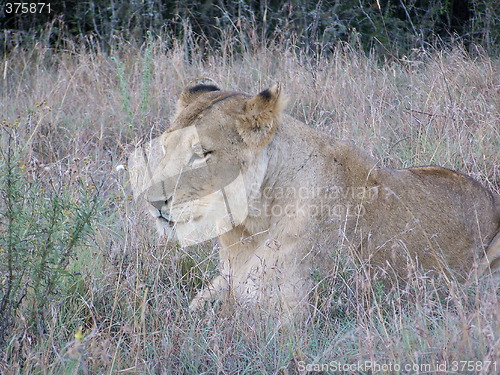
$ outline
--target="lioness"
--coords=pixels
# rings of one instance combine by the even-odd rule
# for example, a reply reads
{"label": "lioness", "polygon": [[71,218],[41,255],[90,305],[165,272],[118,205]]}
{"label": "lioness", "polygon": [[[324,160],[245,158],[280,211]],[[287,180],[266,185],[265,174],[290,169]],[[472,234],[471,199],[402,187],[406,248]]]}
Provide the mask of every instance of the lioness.
{"label": "lioness", "polygon": [[[169,236],[176,233],[180,241],[190,237],[196,243],[217,234],[220,244],[220,274],[191,301],[190,308],[195,309],[211,299],[232,296],[238,303],[277,302],[285,309],[293,309],[305,301],[313,285],[312,274],[319,271],[327,275],[333,271],[332,254],[347,249],[356,255],[358,261],[395,277],[405,278],[409,265],[446,277],[456,277],[464,280],[474,275],[499,275],[500,263],[500,198],[468,176],[436,166],[392,169],[380,165],[362,150],[347,142],[335,140],[282,113],[285,104],[280,85],[277,84],[255,96],[224,91],[213,85],[197,85],[186,88],[180,96],[172,126],[161,137],[162,157],[144,194],[161,232]],[[194,235],[196,227],[213,234]]]}

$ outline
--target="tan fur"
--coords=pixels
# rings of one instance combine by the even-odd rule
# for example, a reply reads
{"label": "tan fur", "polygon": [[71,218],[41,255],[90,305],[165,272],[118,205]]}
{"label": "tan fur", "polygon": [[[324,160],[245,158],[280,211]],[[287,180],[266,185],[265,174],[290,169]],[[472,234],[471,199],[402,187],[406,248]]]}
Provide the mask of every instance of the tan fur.
{"label": "tan fur", "polygon": [[[181,172],[184,163],[193,158],[197,148],[186,137],[179,139],[174,136],[176,130],[195,126],[202,149],[210,151],[203,159],[208,165],[236,164],[243,177],[249,214],[244,221],[219,236],[221,272],[191,303],[191,309],[199,308],[208,299],[232,296],[241,304],[252,304],[257,302],[276,303],[291,310],[306,300],[313,284],[311,277],[312,272],[330,276],[336,251],[352,251],[361,263],[395,277],[406,279],[409,268],[417,266],[438,276],[466,279],[477,273],[498,277],[500,265],[499,209],[498,198],[471,178],[457,172],[434,166],[397,170],[381,166],[362,150],[349,143],[332,139],[282,113],[284,101],[280,85],[275,86],[253,97],[240,93],[220,91],[213,87],[200,86],[188,87],[180,97],[173,125],[164,135],[163,144],[166,153],[160,162],[161,168],[146,196],[156,211],[168,216],[168,199],[189,199],[196,188],[217,186],[216,179],[226,169],[214,170],[214,176],[203,175],[187,183],[168,188],[161,177]],[[206,201],[191,209],[189,217],[202,217],[210,203],[208,197]],[[159,226],[166,232],[172,231],[172,224],[159,219]]]}

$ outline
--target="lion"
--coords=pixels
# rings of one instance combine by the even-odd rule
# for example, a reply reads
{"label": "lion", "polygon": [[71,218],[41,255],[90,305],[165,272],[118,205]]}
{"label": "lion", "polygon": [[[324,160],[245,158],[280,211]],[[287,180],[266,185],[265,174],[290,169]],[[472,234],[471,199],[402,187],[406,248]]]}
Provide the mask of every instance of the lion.
{"label": "lion", "polygon": [[408,267],[415,267],[448,280],[454,278],[463,281],[480,276],[498,280],[500,272],[500,196],[489,191],[472,178],[458,172],[436,166],[393,169],[381,165],[363,150],[348,142],[337,140],[307,126],[283,112],[286,101],[279,83],[253,96],[241,92],[223,91],[214,85],[202,84],[188,86],[180,96],[172,125],[159,139],[161,153],[143,193],[160,232],[188,245],[218,236],[221,273],[196,295],[188,307],[194,311],[213,299],[229,299],[245,306],[271,303],[286,311],[297,309],[307,301],[314,286],[313,273],[332,274],[334,260],[333,253],[350,250],[360,264],[373,267],[389,277],[408,278]]}

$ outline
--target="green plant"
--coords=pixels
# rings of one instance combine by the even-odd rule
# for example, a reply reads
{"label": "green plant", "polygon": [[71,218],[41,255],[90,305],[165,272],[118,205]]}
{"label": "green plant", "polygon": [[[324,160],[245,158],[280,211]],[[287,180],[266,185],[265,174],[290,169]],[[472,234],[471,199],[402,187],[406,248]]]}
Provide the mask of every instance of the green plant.
{"label": "green plant", "polygon": [[0,317],[0,345],[9,333],[12,319],[17,315],[25,319],[29,336],[35,333],[43,334],[48,306],[55,296],[64,296],[68,279],[78,276],[67,271],[69,265],[79,247],[83,245],[90,232],[92,223],[97,212],[98,202],[98,195],[95,187],[81,184],[71,192],[63,178],[58,181],[52,178],[44,181],[45,168],[35,159],[28,160],[25,154],[26,148],[22,145],[19,135],[19,121],[12,124],[3,123],[0,153]]}
{"label": "green plant", "polygon": [[118,61],[115,57],[110,58],[116,65],[116,76],[119,82],[119,87],[121,96],[122,112],[126,113],[126,117],[129,127],[132,123],[133,119],[133,115],[131,109],[130,100],[130,95],[127,88],[127,82],[125,77],[125,73],[123,63]]}
{"label": "green plant", "polygon": [[150,96],[151,94],[150,89],[153,72],[152,52],[154,39],[152,34],[149,30],[147,33],[148,39],[146,43],[146,47],[144,53],[143,72],[142,79],[141,102],[140,107],[142,117],[146,114],[148,109],[150,105]]}
{"label": "green plant", "polygon": [[[148,31],[147,34],[148,38],[145,44],[143,59],[140,96],[138,105],[141,119],[146,117],[151,105],[151,83],[153,76],[153,62],[152,58],[153,54],[154,39],[152,33]],[[136,118],[132,108],[131,96],[129,90],[129,84],[127,74],[124,67],[123,62],[119,61],[115,56],[110,59],[116,64],[116,76],[118,80],[121,97],[121,105],[123,113],[126,114],[126,120],[130,130],[133,126]]]}

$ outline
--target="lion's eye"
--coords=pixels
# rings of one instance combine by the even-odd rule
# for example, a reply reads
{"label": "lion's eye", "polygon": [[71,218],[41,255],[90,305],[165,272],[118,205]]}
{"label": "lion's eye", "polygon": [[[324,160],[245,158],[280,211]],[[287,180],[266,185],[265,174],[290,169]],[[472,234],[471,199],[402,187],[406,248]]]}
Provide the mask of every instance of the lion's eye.
{"label": "lion's eye", "polygon": [[196,143],[192,145],[192,149],[195,155],[202,157],[203,155],[203,150],[202,146],[198,143]]}
{"label": "lion's eye", "polygon": [[189,162],[189,165],[193,166],[199,162],[208,161],[212,153],[213,152],[208,150],[203,147],[198,143],[192,145],[193,151],[194,152]]}
{"label": "lion's eye", "polygon": [[201,158],[205,158],[206,157],[212,153],[212,151],[210,151],[205,148],[198,143],[197,143],[192,146],[194,154]]}

